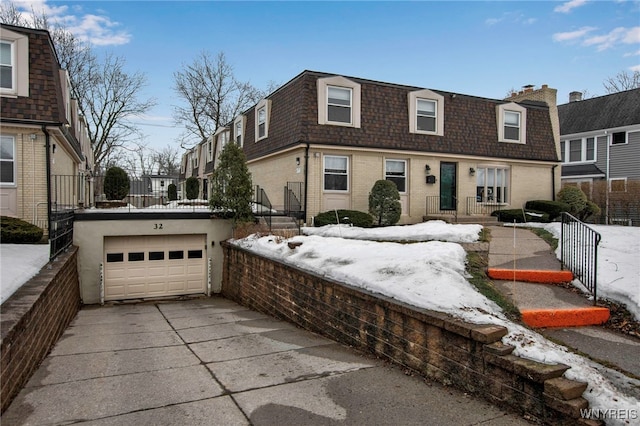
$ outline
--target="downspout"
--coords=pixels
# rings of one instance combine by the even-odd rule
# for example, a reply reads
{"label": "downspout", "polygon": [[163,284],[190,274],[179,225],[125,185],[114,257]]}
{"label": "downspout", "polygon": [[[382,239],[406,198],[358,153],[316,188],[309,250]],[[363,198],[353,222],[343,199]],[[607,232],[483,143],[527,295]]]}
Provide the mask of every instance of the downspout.
{"label": "downspout", "polygon": [[552,178],[552,201],[556,201],[556,197],[555,178],[555,170],[558,165],[556,164],[555,166],[554,164],[551,170]]}
{"label": "downspout", "polygon": [[605,192],[606,196],[605,209],[605,224],[610,224],[609,211],[609,204],[610,180],[609,182],[610,176],[610,144],[608,132],[605,129],[604,133],[606,140],[606,179]]}
{"label": "downspout", "polygon": [[308,190],[308,172],[309,156],[309,152],[310,146],[309,142],[306,142],[305,154],[305,158],[304,187],[304,220],[307,225],[307,210]]}
{"label": "downspout", "polygon": [[51,166],[50,143],[50,135],[46,129],[46,125],[42,125],[41,129],[45,136],[46,162],[46,173],[47,195],[47,216],[48,236],[50,239],[51,233],[51,218],[52,214],[51,205]]}

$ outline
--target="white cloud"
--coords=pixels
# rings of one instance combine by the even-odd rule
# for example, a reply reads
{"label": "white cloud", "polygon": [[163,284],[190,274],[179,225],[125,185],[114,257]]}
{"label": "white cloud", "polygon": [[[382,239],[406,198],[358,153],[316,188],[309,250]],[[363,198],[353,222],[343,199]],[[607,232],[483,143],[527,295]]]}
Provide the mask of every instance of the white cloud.
{"label": "white cloud", "polygon": [[67,6],[53,6],[49,4],[48,0],[32,0],[30,1],[15,1],[16,6],[23,14],[25,18],[30,19],[33,10],[36,14],[44,13],[52,24],[58,23],[64,26],[81,40],[87,41],[95,45],[102,46],[127,44],[131,39],[131,34],[125,30],[119,29],[121,24],[112,20],[107,16],[106,12],[101,10],[99,15],[86,13],[81,5],[74,5],[71,9]]}
{"label": "white cloud", "polygon": [[553,40],[559,42],[563,42],[572,41],[583,38],[589,33],[597,29],[598,28],[592,27],[583,27],[578,30],[569,32],[557,33],[552,36]]}
{"label": "white cloud", "polygon": [[636,56],[640,56],[640,50],[638,50],[634,52],[630,52],[623,55],[623,57],[629,57]]}
{"label": "white cloud", "polygon": [[527,18],[520,12],[504,12],[501,17],[488,18],[484,21],[487,26],[492,26],[502,22],[518,23],[522,23],[526,25],[530,25],[536,22],[538,20],[535,18]]}
{"label": "white cloud", "polygon": [[627,32],[622,41],[625,43],[629,44],[640,43],[640,26],[630,28]]}
{"label": "white cloud", "polygon": [[564,13],[568,13],[572,10],[576,8],[580,7],[586,4],[588,0],[571,0],[561,5],[554,8],[554,12]]}
{"label": "white cloud", "polygon": [[638,65],[630,67],[629,69],[634,72],[640,72],[640,64],[638,64]]}
{"label": "white cloud", "polygon": [[588,46],[596,45],[598,51],[602,51],[608,49],[612,47],[619,42],[621,42],[626,32],[626,28],[618,27],[611,31],[607,34],[597,36],[589,37],[583,41],[583,45]]}

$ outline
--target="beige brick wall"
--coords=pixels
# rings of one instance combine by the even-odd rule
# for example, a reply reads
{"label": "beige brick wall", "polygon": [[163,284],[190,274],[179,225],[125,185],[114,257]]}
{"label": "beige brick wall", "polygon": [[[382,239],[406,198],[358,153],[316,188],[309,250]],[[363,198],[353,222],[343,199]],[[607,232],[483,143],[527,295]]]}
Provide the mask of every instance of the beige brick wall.
{"label": "beige brick wall", "polygon": [[[362,211],[368,211],[368,195],[376,180],[384,178],[384,160],[389,159],[407,160],[407,193],[401,195],[403,213],[399,223],[408,224],[421,222],[426,212],[426,196],[439,196],[440,188],[440,163],[445,162],[457,163],[457,184],[458,210],[459,214],[466,214],[467,197],[475,198],[476,192],[476,176],[470,175],[469,168],[477,169],[480,165],[489,166],[510,166],[508,193],[509,204],[504,208],[520,208],[529,199],[551,199],[553,195],[551,164],[529,164],[521,162],[499,161],[487,158],[481,159],[436,156],[405,152],[378,152],[348,149],[311,147],[309,154],[308,194],[307,205],[307,223],[311,224],[311,218],[319,213],[329,209],[330,203],[342,195],[331,194],[334,200],[329,200],[323,189],[323,156],[328,155],[341,155],[349,157],[349,191],[344,195],[346,208]],[[259,185],[264,188],[272,204],[281,208],[283,204],[283,188],[287,181],[297,181],[304,182],[304,147],[290,152],[249,163],[254,185]],[[430,167],[429,174],[436,176],[436,184],[426,184],[426,164]],[[301,158],[300,173],[296,173],[295,157]],[[555,173],[557,180],[561,172],[557,167]]]}

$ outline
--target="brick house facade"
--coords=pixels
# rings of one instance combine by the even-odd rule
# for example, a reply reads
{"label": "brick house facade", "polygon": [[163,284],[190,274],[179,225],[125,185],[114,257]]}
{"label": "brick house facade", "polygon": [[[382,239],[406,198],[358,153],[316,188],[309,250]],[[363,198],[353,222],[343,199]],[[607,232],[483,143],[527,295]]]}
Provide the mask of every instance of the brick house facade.
{"label": "brick house facade", "polygon": [[2,143],[2,181],[0,185],[0,214],[8,216],[17,217],[47,229],[52,205],[72,208],[91,200],[89,178],[93,165],[91,146],[87,134],[85,121],[78,113],[77,100],[72,98],[70,82],[67,71],[61,68],[51,37],[47,31],[1,24],[0,31],[3,55],[3,74],[0,92],[0,120]]}

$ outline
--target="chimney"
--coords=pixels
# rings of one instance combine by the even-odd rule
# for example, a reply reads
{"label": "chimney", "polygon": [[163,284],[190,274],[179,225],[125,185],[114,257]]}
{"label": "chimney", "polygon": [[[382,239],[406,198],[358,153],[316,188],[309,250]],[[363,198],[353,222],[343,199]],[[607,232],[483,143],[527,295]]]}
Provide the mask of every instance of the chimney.
{"label": "chimney", "polygon": [[523,91],[524,93],[528,93],[532,92],[535,86],[530,84],[523,86]]}
{"label": "chimney", "polygon": [[577,102],[582,100],[582,92],[574,91],[569,93],[569,102]]}

